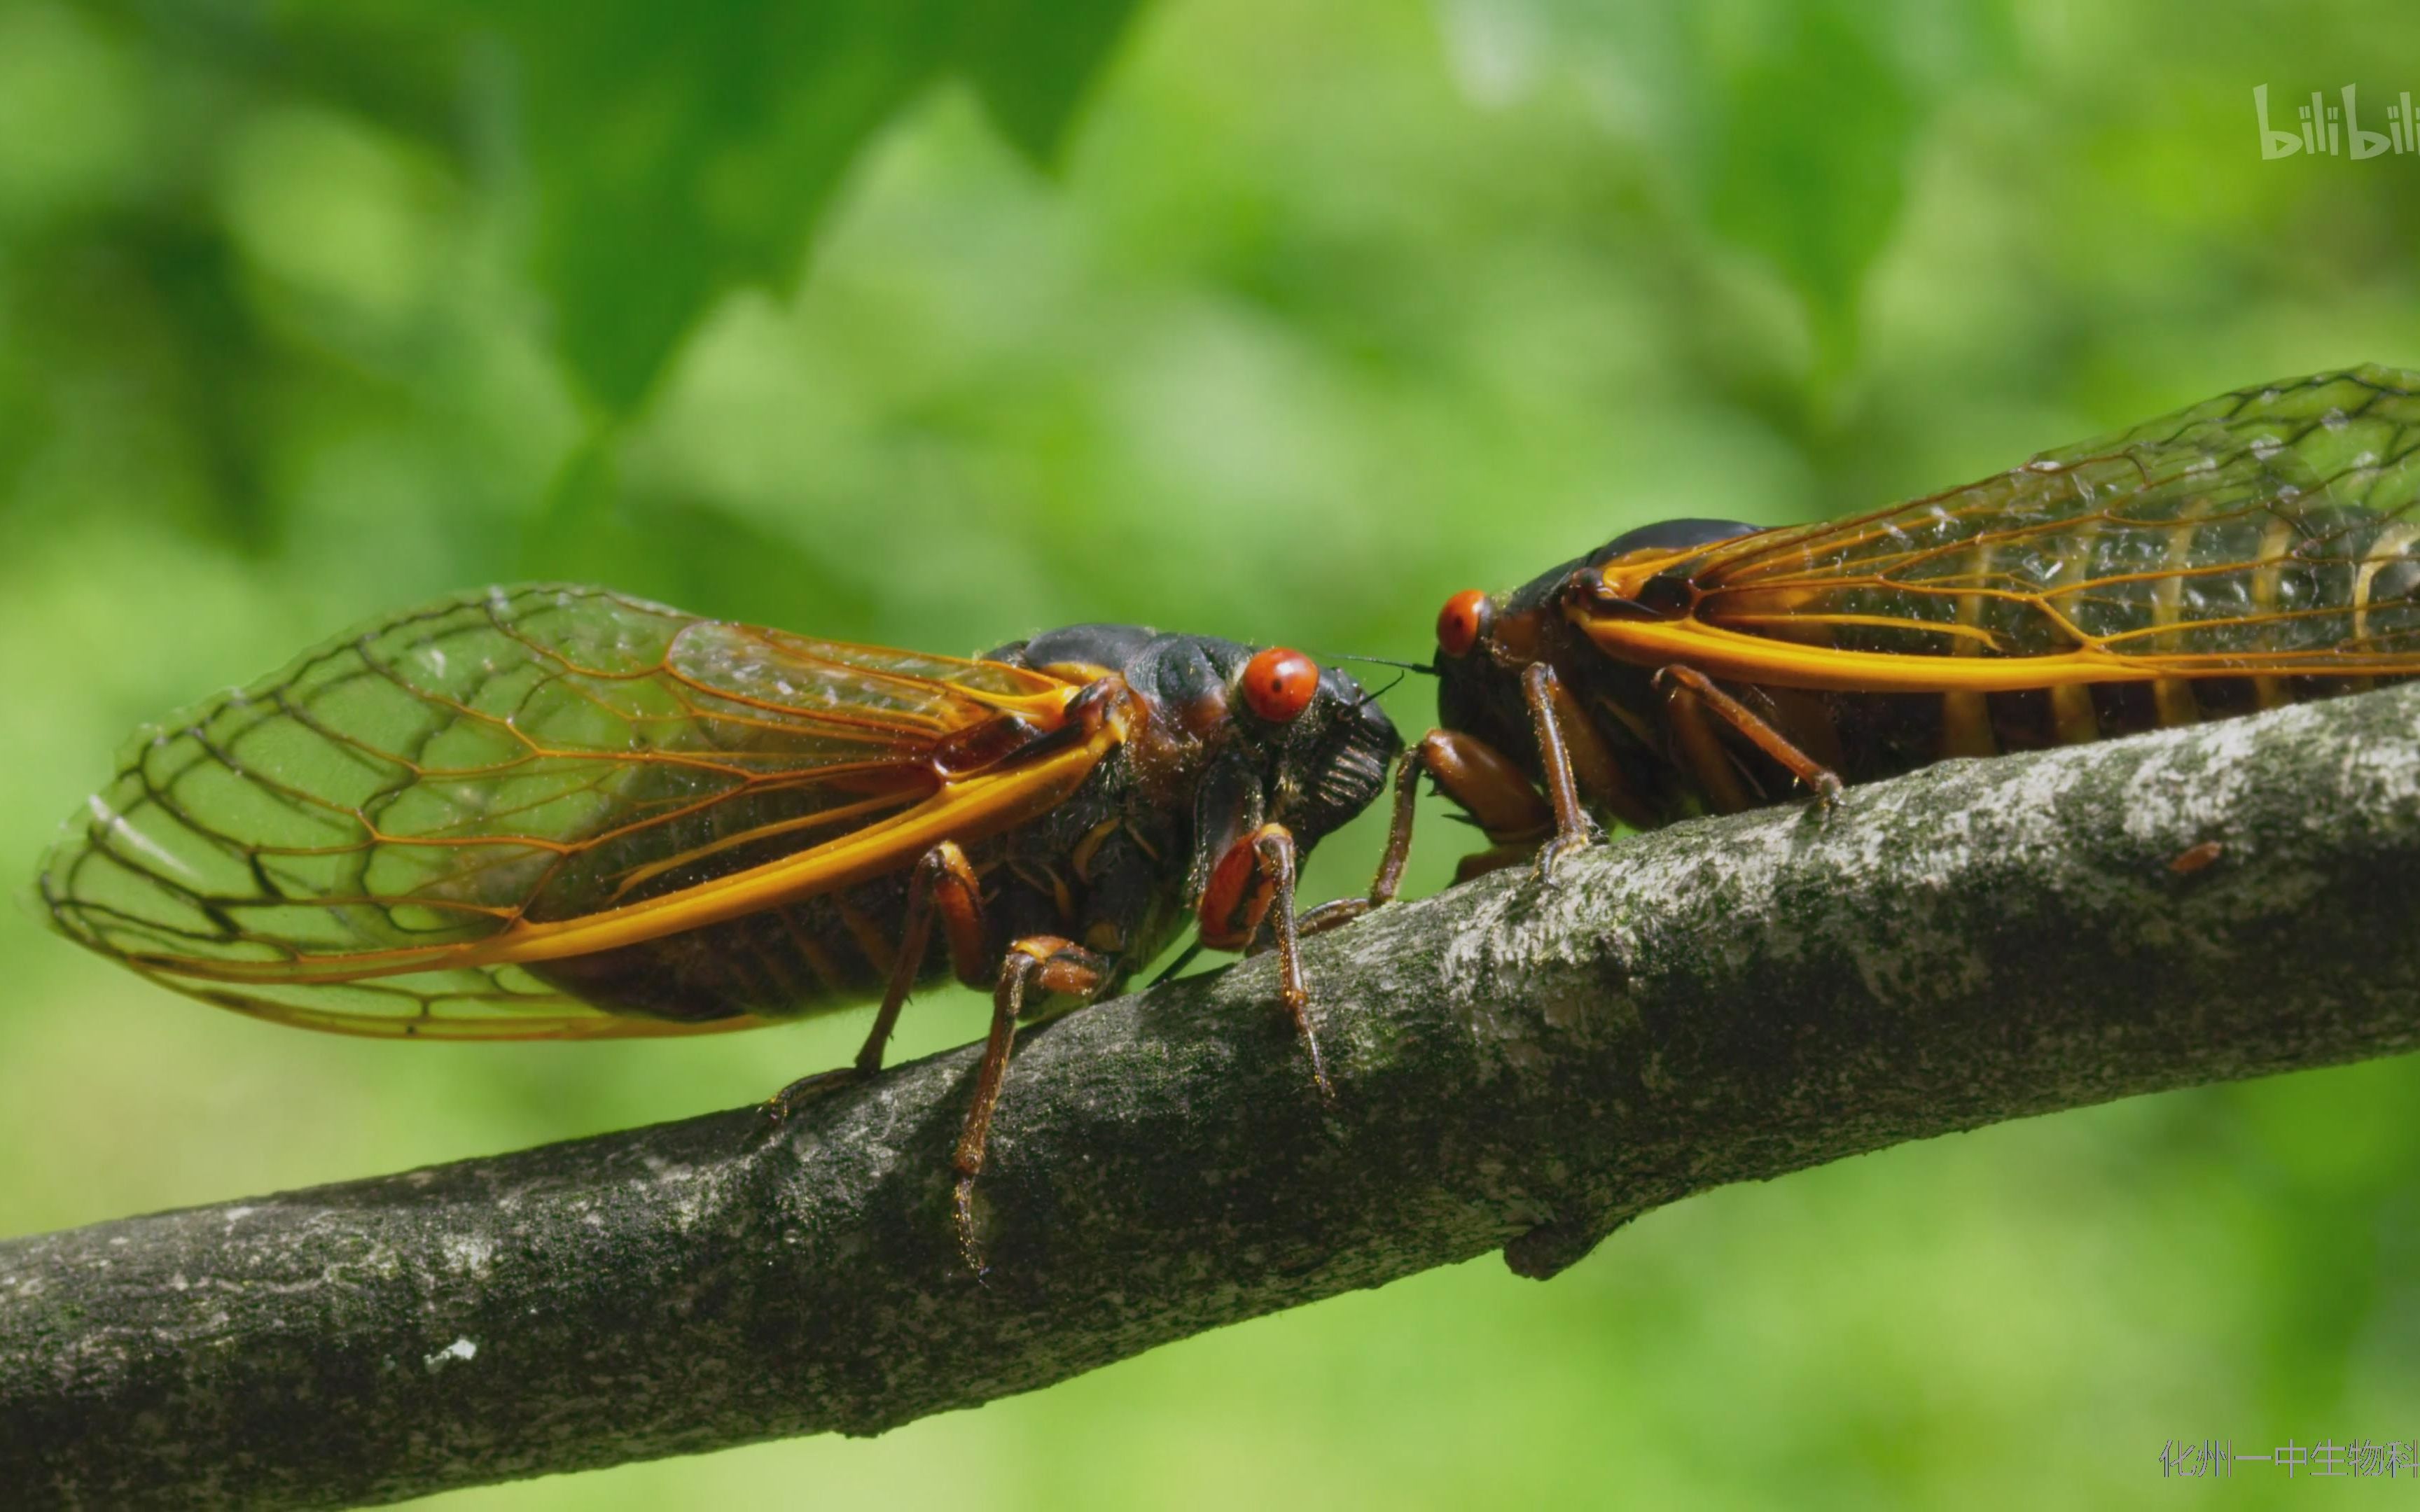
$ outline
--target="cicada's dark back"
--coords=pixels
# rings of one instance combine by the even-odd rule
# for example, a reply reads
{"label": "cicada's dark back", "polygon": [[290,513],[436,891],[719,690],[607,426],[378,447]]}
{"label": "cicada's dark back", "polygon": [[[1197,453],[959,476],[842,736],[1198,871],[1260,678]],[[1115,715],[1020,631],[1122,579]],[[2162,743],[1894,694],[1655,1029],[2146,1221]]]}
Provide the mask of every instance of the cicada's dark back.
{"label": "cicada's dark back", "polygon": [[1501,862],[1551,835],[1566,845],[1585,834],[1583,809],[1638,827],[1887,777],[1936,761],[2093,740],[2358,690],[2420,673],[2420,374],[2372,366],[2244,389],[2113,436],[2060,449],[1970,486],[1832,523],[1777,530],[1721,520],[1677,520],[1634,532],[1507,594],[1458,594],[1439,615],[1440,725],[1419,758],[1488,829]]}
{"label": "cicada's dark back", "polygon": [[136,741],[45,863],[39,885],[54,921],[73,939],[181,992],[271,1020],[346,1032],[423,1038],[591,1038],[739,1028],[879,998],[881,1007],[855,1071],[871,1073],[909,989],[947,975],[995,988],[995,1028],[960,1155],[961,1216],[1017,1017],[1031,992],[1091,996],[1115,985],[1190,920],[1209,947],[1241,950],[1264,931],[1279,948],[1281,995],[1326,1089],[1295,945],[1297,857],[1370,802],[1400,742],[1385,715],[1351,679],[1284,649],[1102,625],[1049,632],[975,660],[856,645],[698,618],[596,589],[541,584],[449,599],[363,628]]}

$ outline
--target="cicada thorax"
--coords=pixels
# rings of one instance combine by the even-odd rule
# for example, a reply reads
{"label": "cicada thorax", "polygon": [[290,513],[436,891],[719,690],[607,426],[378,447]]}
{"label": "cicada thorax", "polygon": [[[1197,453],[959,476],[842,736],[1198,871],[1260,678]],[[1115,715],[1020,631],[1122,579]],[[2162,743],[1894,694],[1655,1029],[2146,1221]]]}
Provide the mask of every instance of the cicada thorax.
{"label": "cicada thorax", "polygon": [[2059,450],[1970,486],[1826,525],[1779,529],[1683,519],[1631,532],[1499,599],[1470,592],[1450,601],[1439,622],[1442,730],[1429,740],[1450,766],[1482,747],[1555,800],[1520,807],[1498,781],[1465,785],[1510,821],[1481,820],[1501,845],[1518,825],[1573,835],[1577,804],[1639,826],[1776,801],[1809,786],[1888,779],[1934,762],[2092,741],[2348,693],[2420,674],[2420,378],[2374,366],[2244,390],[2102,440]]}

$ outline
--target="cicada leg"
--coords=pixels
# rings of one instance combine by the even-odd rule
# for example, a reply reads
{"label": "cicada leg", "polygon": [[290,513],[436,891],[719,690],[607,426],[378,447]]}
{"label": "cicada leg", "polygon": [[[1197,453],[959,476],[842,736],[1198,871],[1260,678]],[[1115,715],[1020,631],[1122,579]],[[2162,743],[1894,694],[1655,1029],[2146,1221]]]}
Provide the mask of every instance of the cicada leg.
{"label": "cicada leg", "polygon": [[[1295,924],[1298,935],[1314,934],[1342,925],[1393,901],[1398,892],[1408,856],[1418,795],[1418,779],[1423,768],[1435,775],[1440,767],[1426,755],[1429,745],[1451,739],[1443,732],[1433,732],[1420,745],[1404,753],[1398,767],[1388,841],[1369,891],[1364,897],[1331,900],[1302,914]],[[1520,790],[1534,800],[1524,782]]]}
{"label": "cicada leg", "polygon": [[1659,817],[1632,792],[1619,764],[1597,727],[1562,683],[1549,663],[1536,662],[1523,670],[1522,685],[1555,822],[1555,833],[1539,851],[1539,871],[1542,881],[1551,884],[1554,866],[1562,855],[1592,842],[1599,836],[1582,803],[1585,795],[1618,819],[1637,828],[1653,827]]}
{"label": "cicada leg", "polygon": [[[1308,1011],[1309,995],[1299,960],[1299,932],[1294,904],[1297,865],[1293,835],[1281,825],[1268,822],[1233,843],[1214,866],[1196,908],[1201,940],[1211,949],[1245,949],[1266,922],[1273,926],[1279,966],[1280,998],[1304,1044],[1311,1064],[1313,1080],[1323,1099],[1333,1099],[1333,1090]],[[1325,928],[1343,920],[1332,916]]]}
{"label": "cicada leg", "polygon": [[1456,883],[1529,858],[1557,828],[1555,812],[1515,764],[1487,743],[1466,733],[1436,728],[1404,754],[1398,768],[1388,838],[1367,895],[1329,901],[1300,916],[1296,933],[1306,935],[1335,928],[1392,902],[1399,891],[1409,851],[1420,776],[1425,772],[1444,794],[1465,810],[1492,842],[1489,849],[1464,856],[1457,868]]}
{"label": "cicada leg", "polygon": [[[1697,699],[1699,707],[1727,723],[1792,773],[1827,809],[1837,802],[1843,789],[1838,776],[1808,756],[1774,727],[1697,669],[1677,662],[1657,670],[1654,680],[1658,686],[1673,685]],[[1720,758],[1718,750],[1696,748],[1689,751],[1702,785],[1712,794],[1722,791],[1710,766]],[[1727,807],[1747,807],[1743,795],[1740,803]],[[1728,779],[1728,769],[1718,775]]]}
{"label": "cicada leg", "polygon": [[1596,831],[1583,810],[1564,733],[1566,722],[1558,705],[1565,701],[1560,685],[1550,665],[1539,661],[1523,670],[1522,685],[1539,753],[1546,795],[1554,812],[1556,833],[1541,849],[1538,865],[1542,879],[1550,880],[1554,862],[1564,853],[1591,842]]}
{"label": "cicada leg", "polygon": [[1514,763],[1486,742],[1466,733],[1435,729],[1404,755],[1398,770],[1388,841],[1366,898],[1335,900],[1303,915],[1297,931],[1306,934],[1332,928],[1392,901],[1399,889],[1410,844],[1419,777],[1425,772],[1445,795],[1466,810],[1491,842],[1488,849],[1463,856],[1456,870],[1456,883],[1534,857],[1542,842],[1559,832],[1555,810]]}
{"label": "cicada leg", "polygon": [[1388,843],[1367,897],[1331,901],[1301,916],[1297,932],[1306,935],[1336,927],[1392,901],[1400,887],[1411,841],[1419,778],[1425,771],[1444,793],[1468,812],[1491,842],[1489,849],[1465,856],[1457,867],[1456,883],[1538,855],[1543,874],[1563,852],[1590,841],[1596,834],[1583,805],[1583,795],[1637,827],[1652,827],[1656,818],[1632,793],[1610,748],[1547,664],[1538,662],[1524,671],[1523,686],[1546,775],[1545,798],[1512,761],[1482,740],[1464,733],[1435,729],[1404,755],[1398,770]]}
{"label": "cicada leg", "polygon": [[985,1271],[975,1238],[972,1204],[973,1184],[984,1167],[989,1127],[1000,1101],[1016,1031],[1029,990],[1089,998],[1110,978],[1110,961],[1061,937],[1036,935],[1014,942],[1001,966],[994,990],[994,1014],[984,1054],[978,1069],[974,1096],[952,1160],[955,1177],[954,1207],[962,1259],[979,1278]]}
{"label": "cicada leg", "polygon": [[961,848],[944,840],[924,854],[911,872],[900,943],[886,991],[867,1038],[850,1066],[810,1075],[785,1086],[768,1102],[768,1113],[779,1123],[820,1093],[873,1076],[880,1070],[885,1048],[923,964],[936,913],[943,922],[954,972],[967,985],[981,986],[990,980],[993,967],[984,957],[980,881]]}

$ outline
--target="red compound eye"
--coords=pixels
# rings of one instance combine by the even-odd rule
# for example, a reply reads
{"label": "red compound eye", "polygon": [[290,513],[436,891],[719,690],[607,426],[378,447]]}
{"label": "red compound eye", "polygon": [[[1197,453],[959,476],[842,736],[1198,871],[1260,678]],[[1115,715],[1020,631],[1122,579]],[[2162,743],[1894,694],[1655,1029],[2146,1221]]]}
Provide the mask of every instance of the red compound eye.
{"label": "red compound eye", "polygon": [[1258,717],[1273,723],[1287,723],[1298,717],[1310,704],[1319,686],[1319,668],[1308,656],[1289,648],[1274,647],[1257,653],[1246,665],[1240,683],[1246,703]]}
{"label": "red compound eye", "polygon": [[1458,658],[1467,654],[1485,633],[1492,613],[1487,596],[1481,590],[1472,589],[1456,594],[1446,602],[1438,614],[1435,630],[1438,646],[1446,656]]}

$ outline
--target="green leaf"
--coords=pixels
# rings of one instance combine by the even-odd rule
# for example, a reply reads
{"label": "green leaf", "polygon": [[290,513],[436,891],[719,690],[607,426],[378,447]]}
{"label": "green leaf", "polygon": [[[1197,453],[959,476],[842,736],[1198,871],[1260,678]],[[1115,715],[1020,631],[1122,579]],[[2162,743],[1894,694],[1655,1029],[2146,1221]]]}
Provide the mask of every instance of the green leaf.
{"label": "green leaf", "polygon": [[1709,214],[1718,231],[1770,260],[1806,305],[1821,369],[1839,373],[1854,362],[1861,285],[1896,224],[1905,190],[1907,161],[1923,116],[1913,91],[1880,44],[1852,14],[1826,6],[1779,8],[1771,14],[1777,23],[1749,58],[1724,80],[1723,134],[1709,196]]}
{"label": "green leaf", "polygon": [[1039,167],[1053,163],[1087,90],[1139,7],[1139,0],[1063,0],[1056,5],[1035,0],[977,0],[969,10],[958,66],[970,82],[1000,131]]}
{"label": "green leaf", "polygon": [[899,109],[953,69],[966,72],[1010,139],[1039,161],[1055,150],[1082,91],[1133,9],[1134,0],[1081,0],[1055,8],[1029,0],[821,0],[813,6],[746,0],[702,13],[644,0],[610,0],[572,8],[526,1],[491,16],[515,43],[527,90],[528,154],[538,198],[538,275],[557,306],[559,346],[595,400],[613,413],[635,409],[690,324],[717,296],[737,284],[783,282],[799,263],[812,230],[857,155]]}
{"label": "green leaf", "polygon": [[945,54],[948,23],[936,7],[843,0],[811,6],[747,2],[716,8],[711,16],[641,0],[606,0],[576,8],[529,3],[503,14],[526,80],[527,147],[538,201],[538,276],[556,305],[558,344],[595,398],[613,411],[634,407],[691,320],[714,295],[737,281],[773,281],[792,270],[814,218],[866,136],[929,78]]}

